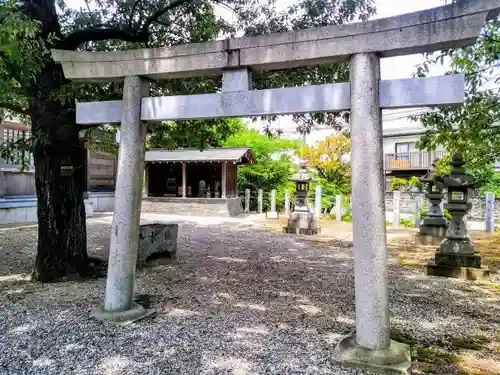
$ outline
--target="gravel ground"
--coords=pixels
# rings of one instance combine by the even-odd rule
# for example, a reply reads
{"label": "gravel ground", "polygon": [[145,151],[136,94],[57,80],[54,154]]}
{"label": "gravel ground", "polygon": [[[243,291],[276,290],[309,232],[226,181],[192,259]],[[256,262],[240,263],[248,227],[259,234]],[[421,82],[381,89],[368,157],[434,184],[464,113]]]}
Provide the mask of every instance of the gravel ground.
{"label": "gravel ground", "polygon": [[[226,374],[243,375],[266,374],[317,374],[358,375],[370,373],[340,367],[331,362],[332,350],[340,338],[354,330],[354,285],[352,256],[350,247],[328,248],[302,238],[273,233],[248,220],[211,221],[202,218],[189,222],[184,217],[180,223],[178,258],[174,264],[154,264],[137,271],[136,294],[147,294],[158,313],[157,317],[126,327],[105,325],[90,318],[90,310],[103,303],[105,279],[40,285],[27,282],[25,276],[33,261],[37,227],[0,229],[0,374],[101,374],[105,375],[152,374]],[[393,325],[421,340],[431,340],[446,334],[493,336],[500,320],[498,294],[489,293],[457,280],[425,277],[422,271],[401,266],[390,260],[390,304]],[[89,247],[93,255],[105,257],[109,241],[110,217],[100,217],[88,221]]]}

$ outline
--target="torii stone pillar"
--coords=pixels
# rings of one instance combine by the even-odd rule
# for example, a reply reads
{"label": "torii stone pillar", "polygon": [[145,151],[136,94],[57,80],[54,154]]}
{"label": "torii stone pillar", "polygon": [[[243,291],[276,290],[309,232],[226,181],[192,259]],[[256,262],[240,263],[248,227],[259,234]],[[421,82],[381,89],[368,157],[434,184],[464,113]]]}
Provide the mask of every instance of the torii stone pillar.
{"label": "torii stone pillar", "polygon": [[122,322],[134,321],[144,317],[151,313],[141,306],[133,304],[140,219],[141,203],[141,188],[144,171],[145,142],[147,126],[140,118],[142,97],[149,96],[149,84],[138,76],[131,76],[124,79],[121,132],[115,195],[114,211],[112,224],[110,248],[104,308],[99,308],[93,312],[93,316],[103,321]]}
{"label": "torii stone pillar", "polygon": [[355,269],[356,335],[343,339],[336,348],[335,357],[337,361],[357,365],[380,372],[398,370],[406,371],[411,366],[409,345],[391,341],[388,299],[388,260],[385,221],[382,130],[381,112],[379,91],[380,77],[380,57],[374,53],[354,55],[350,61],[351,97],[352,186],[353,246]]}

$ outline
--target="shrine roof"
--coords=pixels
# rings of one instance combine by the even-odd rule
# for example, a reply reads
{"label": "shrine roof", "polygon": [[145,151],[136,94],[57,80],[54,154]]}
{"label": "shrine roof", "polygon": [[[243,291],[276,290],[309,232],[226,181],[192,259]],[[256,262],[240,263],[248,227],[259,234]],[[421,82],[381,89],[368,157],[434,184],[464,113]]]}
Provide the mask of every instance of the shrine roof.
{"label": "shrine roof", "polygon": [[252,149],[247,147],[239,147],[237,148],[209,148],[204,150],[194,149],[177,149],[173,150],[155,149],[147,151],[145,157],[145,163],[158,162],[168,163],[191,162],[231,162],[241,164],[253,163],[255,161],[253,154]]}

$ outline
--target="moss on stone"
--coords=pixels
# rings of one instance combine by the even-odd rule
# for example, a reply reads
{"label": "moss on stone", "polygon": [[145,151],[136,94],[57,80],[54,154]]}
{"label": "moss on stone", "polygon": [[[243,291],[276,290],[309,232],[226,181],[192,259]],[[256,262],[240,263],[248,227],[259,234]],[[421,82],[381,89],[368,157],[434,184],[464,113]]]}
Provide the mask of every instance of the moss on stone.
{"label": "moss on stone", "polygon": [[480,283],[479,286],[485,289],[496,292],[500,292],[500,284],[498,283]]}
{"label": "moss on stone", "polygon": [[454,337],[450,338],[450,342],[453,347],[457,349],[463,349],[479,351],[483,349],[488,344],[492,341],[488,338],[483,336],[474,336],[470,337],[460,338]]}
{"label": "moss on stone", "polygon": [[420,267],[424,266],[421,261],[414,259],[400,259],[399,262],[399,264],[406,266],[415,267]]}
{"label": "moss on stone", "polygon": [[470,369],[467,357],[461,355],[462,350],[472,350],[480,353],[492,340],[484,336],[460,337],[445,336],[431,341],[422,342],[415,338],[410,334],[393,327],[391,330],[391,339],[410,345],[412,352],[412,360],[415,373],[424,374],[444,374],[451,373],[459,375],[493,375],[480,369]]}
{"label": "moss on stone", "polygon": [[418,346],[415,351],[416,354],[415,359],[422,362],[439,366],[443,366],[451,364],[455,364],[465,361],[461,356],[449,353],[440,348],[435,347],[431,346],[427,347]]}
{"label": "moss on stone", "polygon": [[408,333],[403,332],[400,330],[396,328],[392,327],[390,333],[391,339],[398,342],[407,344],[411,346],[417,345],[418,341],[410,336]]}

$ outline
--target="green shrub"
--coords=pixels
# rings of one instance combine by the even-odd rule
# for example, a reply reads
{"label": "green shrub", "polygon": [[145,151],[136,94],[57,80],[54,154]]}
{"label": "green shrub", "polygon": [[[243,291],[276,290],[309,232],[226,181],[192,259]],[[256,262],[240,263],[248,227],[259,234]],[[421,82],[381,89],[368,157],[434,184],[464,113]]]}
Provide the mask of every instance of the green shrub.
{"label": "green shrub", "polygon": [[352,213],[349,211],[345,213],[342,218],[342,221],[348,222],[352,222]]}
{"label": "green shrub", "polygon": [[404,226],[406,228],[415,228],[415,223],[412,221],[408,219],[400,218],[400,225]]}
{"label": "green shrub", "polygon": [[391,180],[391,190],[397,190],[402,187],[407,187],[409,182],[408,180],[404,178],[394,177]]}
{"label": "green shrub", "polygon": [[397,177],[393,177],[391,180],[391,190],[402,190],[406,191],[410,189],[410,188],[417,187],[420,191],[422,188],[422,184],[419,177],[413,176],[408,179]]}
{"label": "green shrub", "polygon": [[[448,210],[446,208],[443,210],[443,214],[445,218],[449,221],[451,221],[452,217]],[[427,214],[427,210],[426,210],[422,208],[420,210],[420,219],[423,220],[428,216]]]}

